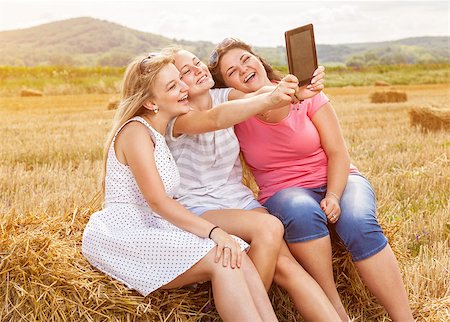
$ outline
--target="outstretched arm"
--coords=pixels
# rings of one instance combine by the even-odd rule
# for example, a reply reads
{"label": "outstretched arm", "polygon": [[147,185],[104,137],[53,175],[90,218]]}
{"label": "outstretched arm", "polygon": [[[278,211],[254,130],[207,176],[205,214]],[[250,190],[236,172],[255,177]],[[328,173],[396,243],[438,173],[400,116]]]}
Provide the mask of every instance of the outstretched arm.
{"label": "outstretched arm", "polygon": [[[299,100],[303,100],[314,96],[324,89],[324,83],[325,69],[323,66],[319,66],[313,73],[313,77],[310,84],[301,87],[297,87],[296,93],[295,95]],[[245,98],[269,92],[273,90],[273,86],[264,86],[254,92],[249,93],[245,93],[235,89],[232,89],[229,95],[229,100]]]}
{"label": "outstretched arm", "polygon": [[198,111],[192,110],[185,114],[178,117],[174,125],[173,131],[173,135],[176,136],[183,134],[198,134],[213,131],[230,127],[247,119],[256,114],[265,112],[270,109],[284,106],[292,101],[297,85],[297,79],[292,75],[288,75],[275,87],[273,87],[271,92],[243,99],[225,102],[214,108],[204,111]]}

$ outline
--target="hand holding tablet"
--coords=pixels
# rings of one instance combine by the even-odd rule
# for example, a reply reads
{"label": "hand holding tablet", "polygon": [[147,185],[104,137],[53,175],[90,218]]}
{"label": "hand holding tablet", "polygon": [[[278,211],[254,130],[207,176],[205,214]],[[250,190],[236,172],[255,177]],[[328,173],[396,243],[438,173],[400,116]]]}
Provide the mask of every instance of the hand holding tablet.
{"label": "hand holding tablet", "polygon": [[287,55],[288,61],[289,73],[295,75],[299,81],[299,86],[302,86],[310,84],[314,72],[318,67],[317,57],[313,29],[313,25],[309,24],[301,27],[286,31],[285,35]]}

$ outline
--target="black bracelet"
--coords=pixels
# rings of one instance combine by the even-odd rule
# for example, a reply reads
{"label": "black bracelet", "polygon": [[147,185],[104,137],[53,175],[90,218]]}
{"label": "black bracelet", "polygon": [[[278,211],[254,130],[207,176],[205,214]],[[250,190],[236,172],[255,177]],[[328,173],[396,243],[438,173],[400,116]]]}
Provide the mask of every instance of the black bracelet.
{"label": "black bracelet", "polygon": [[216,227],[213,227],[210,231],[208,235],[208,238],[212,239],[211,238],[211,233],[217,228],[219,228],[219,226],[214,226]]}

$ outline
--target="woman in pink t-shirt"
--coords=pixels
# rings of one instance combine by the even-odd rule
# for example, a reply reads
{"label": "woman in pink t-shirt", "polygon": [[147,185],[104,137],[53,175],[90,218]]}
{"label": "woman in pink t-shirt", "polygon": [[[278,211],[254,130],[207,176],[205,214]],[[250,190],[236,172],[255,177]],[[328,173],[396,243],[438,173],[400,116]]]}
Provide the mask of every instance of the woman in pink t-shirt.
{"label": "woman in pink t-shirt", "polygon": [[[397,261],[377,221],[375,195],[370,184],[351,163],[336,115],[326,95],[321,93],[302,102],[259,114],[235,126],[242,152],[261,190],[259,200],[270,212],[281,220],[285,227],[285,238],[293,255],[323,288],[343,320],[348,318],[337,292],[332,271],[331,244],[328,228],[334,229],[350,253],[363,280],[395,321],[409,321],[413,320]],[[226,37],[211,54],[209,67],[217,87],[232,87],[246,93],[254,92],[280,79],[268,64],[246,44],[236,39]],[[308,88],[313,86],[317,78],[315,74]]]}

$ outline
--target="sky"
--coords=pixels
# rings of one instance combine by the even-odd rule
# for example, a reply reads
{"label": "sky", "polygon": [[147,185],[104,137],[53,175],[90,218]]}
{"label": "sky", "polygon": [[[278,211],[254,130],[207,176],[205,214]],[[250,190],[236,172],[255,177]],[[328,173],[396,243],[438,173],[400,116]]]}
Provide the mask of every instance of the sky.
{"label": "sky", "polygon": [[450,1],[263,1],[220,1],[216,0],[204,1],[129,1],[85,0],[69,1],[65,0],[53,1],[10,1],[0,0],[0,31],[25,28],[54,21],[83,16],[87,16],[118,23],[127,27],[172,38],[190,40],[204,40],[216,43],[229,36],[239,38],[255,46],[275,46],[284,45],[284,31],[310,23],[314,25],[316,44],[335,44],[383,41],[422,36],[450,36]]}

